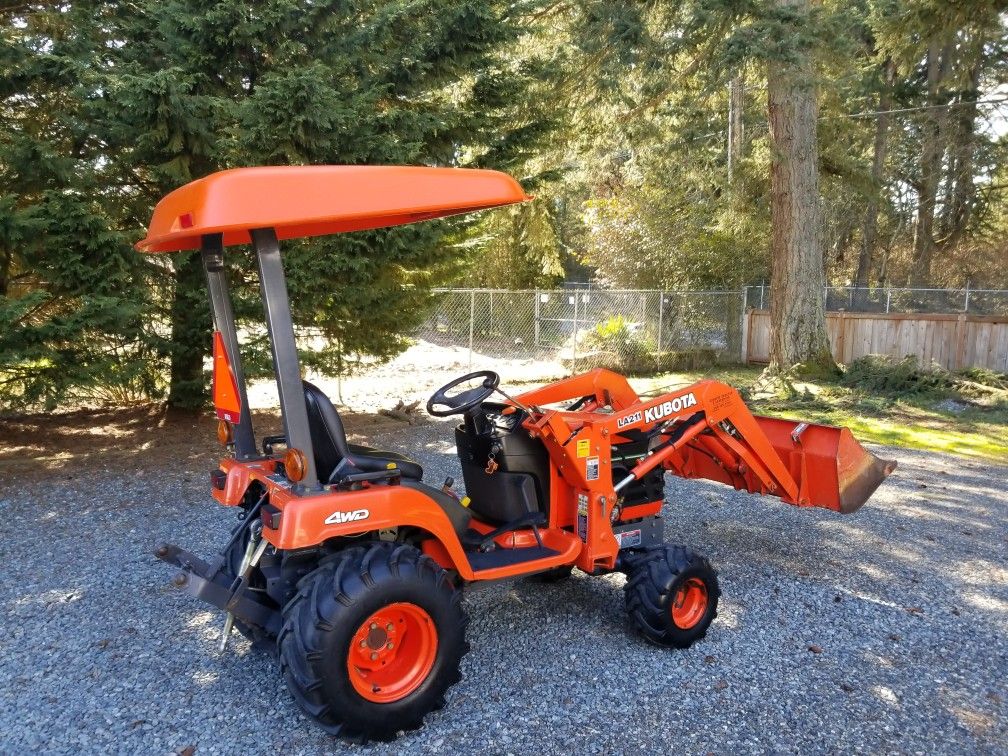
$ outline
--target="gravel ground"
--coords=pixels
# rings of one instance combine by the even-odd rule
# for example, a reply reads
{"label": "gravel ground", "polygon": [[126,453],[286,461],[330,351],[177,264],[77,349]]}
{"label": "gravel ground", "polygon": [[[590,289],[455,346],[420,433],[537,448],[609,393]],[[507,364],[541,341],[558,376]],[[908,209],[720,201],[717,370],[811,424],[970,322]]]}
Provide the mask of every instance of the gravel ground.
{"label": "gravel ground", "polygon": [[[444,710],[429,716],[424,729],[381,747],[346,746],[319,732],[295,709],[269,657],[253,652],[237,634],[223,657],[215,648],[222,617],[166,586],[173,571],[150,556],[155,543],[169,539],[207,556],[215,553],[235,515],[210,502],[203,471],[213,466],[212,423],[188,419],[160,422],[147,411],[123,418],[113,413],[60,435],[46,464],[0,465],[0,520],[3,524],[0,656],[0,753],[172,753],[193,747],[196,753],[461,752],[518,753],[793,752],[1008,753],[1008,470],[956,457],[893,449],[875,452],[900,459],[900,469],[858,514],[844,517],[822,510],[798,510],[712,485],[672,480],[668,487],[666,540],[684,542],[706,553],[719,570],[723,593],[720,614],[705,641],[684,652],[653,648],[629,633],[623,615],[622,575],[591,579],[580,573],[555,586],[519,581],[470,588],[466,597],[472,649]],[[373,425],[375,443],[414,452],[433,482],[457,471],[446,424],[394,425]],[[23,434],[32,449],[32,435],[9,424],[0,433]]]}

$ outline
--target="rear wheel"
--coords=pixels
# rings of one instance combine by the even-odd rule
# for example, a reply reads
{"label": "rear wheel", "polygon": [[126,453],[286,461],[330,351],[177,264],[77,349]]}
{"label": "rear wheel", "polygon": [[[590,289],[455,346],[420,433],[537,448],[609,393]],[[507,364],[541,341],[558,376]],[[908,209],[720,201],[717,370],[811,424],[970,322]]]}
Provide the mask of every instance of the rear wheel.
{"label": "rear wheel", "polygon": [[716,614],[720,593],[716,572],[705,557],[684,546],[663,546],[636,553],[626,558],[627,581],[624,589],[628,614],[638,631],[648,640],[659,645],[681,648],[687,648],[705,635]]}
{"label": "rear wheel", "polygon": [[298,593],[284,608],[284,623],[278,640],[282,674],[298,705],[328,732],[353,740],[391,740],[400,731],[420,728],[427,713],[443,706],[445,690],[460,679],[460,660],[468,648],[464,638],[466,623],[459,592],[441,567],[409,545],[378,543],[348,549],[325,559],[318,568],[300,581]]}

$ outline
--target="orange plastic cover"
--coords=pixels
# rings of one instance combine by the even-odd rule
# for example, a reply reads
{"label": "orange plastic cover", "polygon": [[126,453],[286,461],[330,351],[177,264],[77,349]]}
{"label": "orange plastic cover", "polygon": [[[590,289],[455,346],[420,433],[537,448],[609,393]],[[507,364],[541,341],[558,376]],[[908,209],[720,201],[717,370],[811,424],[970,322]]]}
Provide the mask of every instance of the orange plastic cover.
{"label": "orange plastic cover", "polygon": [[203,234],[222,233],[225,245],[250,243],[249,229],[273,228],[280,240],[400,225],[530,200],[518,183],[504,172],[476,169],[388,166],[278,166],[234,169],[215,173],[190,183],[166,195],[155,207],[146,238],[135,245],[140,252],[167,252],[199,248]]}
{"label": "orange plastic cover", "polygon": [[218,418],[236,425],[240,420],[241,404],[237,384],[223,340],[222,334],[216,330],[213,335],[213,351],[212,392],[215,409]]}

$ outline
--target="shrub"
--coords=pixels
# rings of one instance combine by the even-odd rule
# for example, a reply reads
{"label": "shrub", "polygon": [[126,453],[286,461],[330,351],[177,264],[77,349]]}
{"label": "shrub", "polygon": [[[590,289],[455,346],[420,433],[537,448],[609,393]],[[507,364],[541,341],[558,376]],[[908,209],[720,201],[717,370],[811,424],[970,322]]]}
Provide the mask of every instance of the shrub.
{"label": "shrub", "polygon": [[938,365],[921,366],[915,356],[908,356],[898,360],[887,356],[870,355],[854,361],[848,365],[841,380],[842,384],[852,389],[871,394],[908,397],[945,396],[956,392],[957,382],[951,374]]}
{"label": "shrub", "polygon": [[592,329],[578,335],[578,352],[584,354],[583,358],[578,360],[580,367],[606,367],[614,370],[633,371],[655,368],[654,357],[645,333],[635,328],[623,315],[615,315],[598,324]]}

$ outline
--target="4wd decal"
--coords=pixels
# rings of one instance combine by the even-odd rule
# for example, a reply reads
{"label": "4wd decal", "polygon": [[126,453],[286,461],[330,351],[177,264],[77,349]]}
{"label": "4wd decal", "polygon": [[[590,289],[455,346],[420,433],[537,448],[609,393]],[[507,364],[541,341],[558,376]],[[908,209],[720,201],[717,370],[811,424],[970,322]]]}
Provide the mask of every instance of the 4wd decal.
{"label": "4wd decal", "polygon": [[325,524],[340,524],[368,519],[370,515],[369,510],[365,509],[360,509],[351,511],[338,511],[334,512],[325,520]]}
{"label": "4wd decal", "polygon": [[696,405],[697,401],[693,392],[687,394],[662,403],[653,407],[647,408],[644,412],[644,422],[651,423],[671,415],[676,414],[683,410]]}

